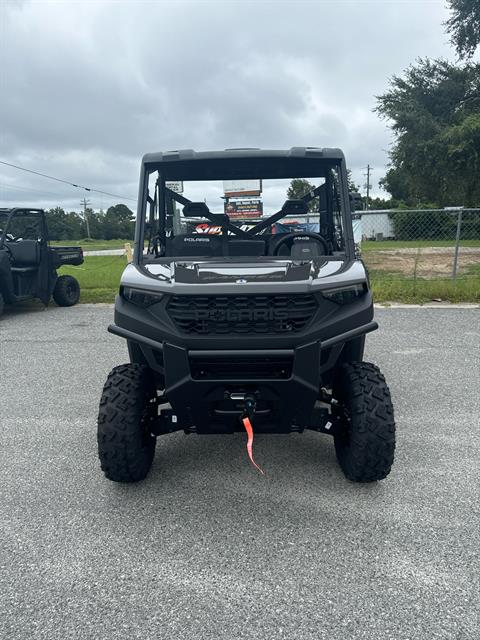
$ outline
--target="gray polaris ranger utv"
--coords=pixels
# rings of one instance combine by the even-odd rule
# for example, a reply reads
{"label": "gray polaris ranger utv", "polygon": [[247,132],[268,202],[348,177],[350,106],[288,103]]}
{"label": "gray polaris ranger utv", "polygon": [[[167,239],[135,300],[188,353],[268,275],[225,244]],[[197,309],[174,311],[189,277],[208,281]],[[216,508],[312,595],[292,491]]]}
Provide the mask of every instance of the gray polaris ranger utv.
{"label": "gray polaris ranger utv", "polygon": [[363,361],[365,334],[376,329],[367,272],[355,254],[345,160],[339,149],[294,148],[282,151],[243,149],[198,153],[190,150],[148,154],[142,161],[136,229],[134,262],[125,268],[115,306],[115,322],[108,331],[126,339],[131,362],[112,369],[104,388],[98,417],[98,443],[101,467],[109,479],[129,483],[143,479],[151,468],[157,436],[179,430],[200,434],[232,433],[251,426],[259,433],[292,433],[308,429],[333,435],[338,462],[348,479],[365,483],[386,478],[394,461],[395,425],[389,390],[377,366]]}

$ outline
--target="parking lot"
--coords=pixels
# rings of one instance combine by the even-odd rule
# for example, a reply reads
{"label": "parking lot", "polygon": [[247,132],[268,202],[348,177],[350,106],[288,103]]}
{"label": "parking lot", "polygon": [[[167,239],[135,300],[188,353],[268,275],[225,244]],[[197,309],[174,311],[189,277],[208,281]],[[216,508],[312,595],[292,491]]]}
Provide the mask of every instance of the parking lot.
{"label": "parking lot", "polygon": [[261,477],[247,462],[244,435],[203,437],[175,434],[160,438],[152,472],[144,483],[126,486],[108,482],[100,471],[96,450],[96,416],[101,388],[110,368],[127,360],[125,342],[105,332],[113,316],[111,307],[83,305],[68,309],[32,305],[7,311],[0,323],[0,385],[2,396],[0,443],[1,495],[0,610],[1,637],[18,640],[26,638],[191,639],[283,638],[294,639],[475,639],[480,637],[479,600],[480,309],[389,308],[376,310],[381,329],[367,339],[367,358],[381,365],[392,390],[398,429],[397,455],[393,471],[385,481],[371,485],[355,485],[345,480],[336,462],[331,439],[324,435],[257,436],[254,453],[267,474]]}

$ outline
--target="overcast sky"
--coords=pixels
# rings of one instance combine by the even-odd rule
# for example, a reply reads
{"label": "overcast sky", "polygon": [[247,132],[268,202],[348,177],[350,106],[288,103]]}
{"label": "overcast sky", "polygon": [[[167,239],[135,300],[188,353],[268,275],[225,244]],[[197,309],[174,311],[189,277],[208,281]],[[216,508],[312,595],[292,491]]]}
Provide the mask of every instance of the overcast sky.
{"label": "overcast sky", "polygon": [[[146,152],[183,148],[200,150],[247,146],[278,148],[297,146],[337,146],[343,148],[357,184],[365,183],[363,166],[373,165],[373,189],[384,174],[391,133],[374,112],[375,96],[385,91],[391,74],[398,74],[419,56],[455,58],[441,24],[447,16],[444,0],[339,0],[312,1],[130,2],[30,2],[1,0],[0,9],[0,159],[101,190],[136,198],[140,157]],[[79,209],[79,200],[87,195],[94,208],[105,208],[122,199],[87,192],[0,165],[0,206],[25,205]],[[125,200],[133,209],[136,203]]]}

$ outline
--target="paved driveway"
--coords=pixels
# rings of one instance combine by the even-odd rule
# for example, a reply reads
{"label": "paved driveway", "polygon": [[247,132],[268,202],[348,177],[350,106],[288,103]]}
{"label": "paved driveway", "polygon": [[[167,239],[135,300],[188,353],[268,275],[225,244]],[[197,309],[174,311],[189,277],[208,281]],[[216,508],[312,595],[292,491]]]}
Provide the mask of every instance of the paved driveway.
{"label": "paved driveway", "polygon": [[331,439],[323,435],[258,436],[255,456],[268,474],[263,478],[247,463],[243,435],[202,437],[175,434],[161,438],[150,477],[140,485],[122,486],[103,479],[96,457],[95,422],[100,391],[109,368],[126,360],[125,343],[104,330],[113,316],[110,307],[84,305],[68,309],[30,307],[7,312],[0,322],[1,385],[0,480],[1,515],[0,552],[0,634],[3,638],[63,640],[77,638],[189,640],[250,638],[255,639],[355,640],[474,639],[480,638],[479,599],[480,310],[476,309],[379,309],[380,330],[368,338],[368,358],[382,366],[392,389],[398,426],[398,446],[395,466],[387,481],[365,487],[346,481],[337,466]]}

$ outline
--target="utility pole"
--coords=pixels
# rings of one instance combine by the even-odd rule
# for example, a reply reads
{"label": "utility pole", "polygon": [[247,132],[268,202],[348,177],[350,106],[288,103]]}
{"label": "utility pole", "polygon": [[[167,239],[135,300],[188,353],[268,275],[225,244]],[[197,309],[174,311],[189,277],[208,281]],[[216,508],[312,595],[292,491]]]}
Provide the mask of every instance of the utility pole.
{"label": "utility pole", "polygon": [[369,201],[371,184],[370,183],[370,174],[373,169],[368,163],[366,170],[367,168],[367,173],[363,175],[365,175],[367,179],[367,181],[365,185],[364,185],[366,189],[366,210],[370,209],[369,208]]}
{"label": "utility pole", "polygon": [[90,238],[90,231],[88,218],[87,211],[87,207],[90,203],[91,202],[84,197],[80,204],[82,204],[84,208],[84,218],[86,225],[87,236],[89,240]]}

